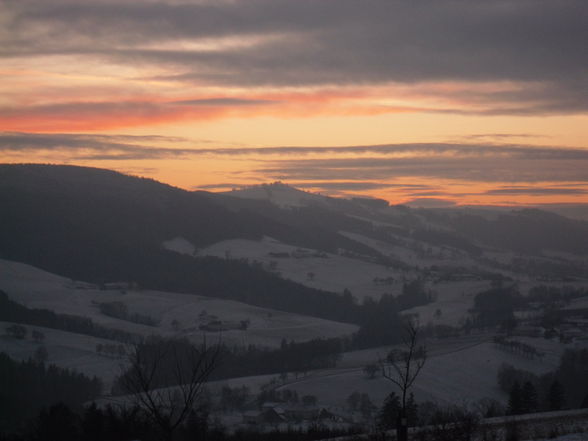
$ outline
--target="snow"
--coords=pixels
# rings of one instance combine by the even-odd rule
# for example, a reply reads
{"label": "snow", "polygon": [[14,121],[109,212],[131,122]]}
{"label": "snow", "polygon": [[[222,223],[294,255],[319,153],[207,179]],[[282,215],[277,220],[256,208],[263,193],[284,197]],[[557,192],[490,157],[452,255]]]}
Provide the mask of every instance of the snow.
{"label": "snow", "polygon": [[[5,352],[12,358],[19,360],[26,360],[32,357],[37,349],[41,346],[45,346],[48,352],[47,362],[63,368],[74,369],[89,376],[96,376],[102,379],[105,392],[109,391],[115,376],[120,374],[124,359],[109,356],[96,353],[97,344],[114,344],[109,340],[37,326],[24,325],[28,332],[26,338],[21,340],[3,334],[5,329],[14,323],[0,321],[0,352]],[[31,340],[31,333],[35,330],[41,332],[45,337],[41,343]]]}
{"label": "snow", "polygon": [[[360,299],[369,296],[379,298],[383,293],[390,292],[398,293],[401,288],[400,282],[393,286],[379,286],[374,284],[374,279],[392,277],[398,281],[402,275],[397,270],[387,269],[384,266],[335,254],[323,253],[324,257],[318,257],[318,250],[303,249],[277,241],[265,236],[262,240],[254,240],[238,239],[222,241],[197,251],[197,256],[212,256],[235,259],[247,259],[260,262],[269,270],[273,262],[281,276],[310,287],[341,293],[347,288],[355,297]],[[275,257],[284,253],[291,257]],[[310,278],[308,273],[314,273],[314,277]]]}
{"label": "snow", "polygon": [[466,281],[462,282],[445,282],[431,285],[430,287],[435,294],[435,300],[428,304],[411,308],[402,312],[405,314],[418,314],[419,320],[421,324],[445,325],[456,326],[462,324],[465,319],[470,316],[469,310],[473,307],[476,294],[490,288],[490,283],[487,281]]}
{"label": "snow", "polygon": [[[184,336],[196,341],[201,341],[203,333],[198,327],[214,316],[219,320],[233,325],[247,319],[249,323],[247,330],[233,329],[222,331],[222,340],[228,344],[246,345],[251,344],[275,347],[279,346],[282,339],[301,341],[319,337],[327,338],[348,335],[356,331],[358,326],[318,318],[257,307],[234,301],[218,299],[203,296],[148,290],[101,290],[93,286],[89,289],[78,289],[79,283],[73,283],[69,279],[51,274],[28,265],[0,259],[0,289],[5,291],[11,299],[30,308],[45,308],[56,312],[88,317],[104,326],[146,336],[153,334],[168,336]],[[157,327],[138,324],[100,314],[98,303],[117,301],[127,305],[129,312],[150,316],[160,322]],[[178,323],[178,330],[171,326],[175,319]],[[207,316],[200,316],[204,310]],[[212,332],[213,336],[221,334]]]}
{"label": "snow", "polygon": [[[429,355],[425,365],[413,387],[414,394],[417,401],[431,400],[440,404],[472,404],[481,399],[487,397],[502,401],[506,398],[497,385],[497,373],[502,363],[508,363],[518,368],[541,374],[549,372],[558,366],[559,357],[566,347],[558,342],[540,339],[526,339],[525,342],[533,345],[546,354],[543,360],[533,360],[502,350],[489,341],[492,337],[488,334],[483,334],[447,340],[430,340],[427,345]],[[284,386],[297,391],[299,395],[315,394],[321,404],[332,406],[342,405],[353,391],[367,393],[376,405],[380,405],[389,393],[396,390],[394,385],[388,380],[378,375],[375,379],[368,379],[363,372],[363,366],[372,363],[376,363],[389,352],[390,347],[346,353],[336,369],[312,372],[309,376]]]}
{"label": "snow", "polygon": [[180,254],[190,255],[190,256],[194,255],[195,249],[196,249],[194,245],[183,237],[177,237],[163,242],[163,247],[168,250],[176,252]]}

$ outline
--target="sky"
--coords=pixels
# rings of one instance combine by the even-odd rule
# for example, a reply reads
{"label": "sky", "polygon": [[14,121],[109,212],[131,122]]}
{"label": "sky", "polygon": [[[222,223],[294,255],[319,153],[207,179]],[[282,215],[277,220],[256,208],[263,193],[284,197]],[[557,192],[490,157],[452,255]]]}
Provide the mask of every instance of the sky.
{"label": "sky", "polygon": [[105,168],[154,179],[190,190],[222,191],[279,180],[302,189],[337,196],[380,197],[396,203],[448,206],[458,204],[530,205],[556,203],[588,203],[588,5],[587,0],[212,0],[190,1],[162,0],[0,0],[0,162],[72,164]]}

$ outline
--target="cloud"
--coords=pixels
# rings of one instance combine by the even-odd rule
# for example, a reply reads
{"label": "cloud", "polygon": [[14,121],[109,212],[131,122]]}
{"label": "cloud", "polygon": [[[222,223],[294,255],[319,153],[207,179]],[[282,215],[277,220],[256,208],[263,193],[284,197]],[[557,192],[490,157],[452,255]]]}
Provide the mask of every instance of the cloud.
{"label": "cloud", "polygon": [[533,196],[556,195],[581,195],[588,194],[588,189],[584,188],[556,188],[552,187],[548,188],[534,187],[503,187],[486,191],[484,194],[493,195],[526,195]]}
{"label": "cloud", "polygon": [[[201,84],[246,87],[288,87],[338,85],[362,86],[395,83],[415,84],[442,81],[497,82],[518,82],[518,90],[473,94],[446,92],[444,96],[480,102],[485,108],[473,110],[488,114],[575,113],[588,111],[588,80],[585,74],[585,43],[588,39],[588,10],[584,0],[472,0],[426,1],[410,2],[395,0],[295,0],[266,0],[183,3],[147,1],[98,2],[22,0],[5,2],[4,31],[0,33],[0,58],[61,55],[106,60],[122,65],[167,66],[170,80]],[[464,108],[456,105],[445,109],[454,113]]]}
{"label": "cloud", "polygon": [[6,107],[0,107],[0,121],[5,129],[19,130],[54,131],[68,131],[107,129],[155,124],[188,119],[193,120],[209,120],[237,114],[251,115],[251,108],[278,104],[274,101],[233,98],[208,98],[199,99],[168,101],[131,100],[125,101],[81,101]]}
{"label": "cloud", "polygon": [[417,208],[443,208],[455,206],[456,202],[452,200],[437,198],[416,198],[405,202],[402,204]]}
{"label": "cloud", "polygon": [[[199,147],[198,144],[210,145],[210,141],[196,141],[174,137],[114,135],[66,134],[0,133],[0,152],[9,153],[61,152],[71,160],[117,161],[209,157],[213,158],[242,157],[248,160],[247,177],[239,176],[238,180],[245,179],[249,184],[253,178],[260,181],[281,180],[302,188],[320,188],[326,191],[358,191],[383,190],[415,196],[445,196],[448,189],[430,185],[429,180],[447,183],[487,183],[500,186],[480,193],[487,196],[508,195],[544,195],[579,196],[587,193],[580,183],[588,183],[588,149],[552,146],[439,143],[425,143],[358,146],[318,146],[296,147],[292,146],[260,147]],[[524,185],[549,181],[549,185]],[[461,196],[470,195],[461,190]],[[230,188],[240,185],[231,183]]]}
{"label": "cloud", "polygon": [[386,180],[409,177],[455,181],[494,182],[538,182],[551,181],[555,182],[588,181],[588,160],[586,156],[573,159],[540,158],[519,158],[511,156],[490,156],[482,154],[468,157],[440,157],[435,155],[407,158],[390,158],[382,157],[360,158],[342,158],[303,160],[289,160],[275,161],[267,166],[256,170],[261,174],[284,180],[313,180],[322,179],[339,180],[343,179],[364,180]]}
{"label": "cloud", "polygon": [[264,105],[268,105],[277,104],[277,101],[261,100],[257,100],[234,98],[212,98],[208,99],[203,99],[185,100],[172,102],[175,104],[194,106],[241,106]]}
{"label": "cloud", "polygon": [[97,160],[132,160],[208,156],[248,156],[259,163],[258,174],[290,182],[294,181],[307,186],[330,180],[335,187],[346,182],[350,191],[353,185],[383,185],[373,181],[397,177],[424,177],[445,179],[495,182],[582,181],[588,180],[588,150],[568,147],[541,147],[529,145],[499,145],[477,144],[424,143],[356,146],[314,146],[298,147],[292,146],[262,147],[192,147],[194,143],[203,142],[173,137],[78,134],[0,133],[0,152],[67,151],[72,159]]}

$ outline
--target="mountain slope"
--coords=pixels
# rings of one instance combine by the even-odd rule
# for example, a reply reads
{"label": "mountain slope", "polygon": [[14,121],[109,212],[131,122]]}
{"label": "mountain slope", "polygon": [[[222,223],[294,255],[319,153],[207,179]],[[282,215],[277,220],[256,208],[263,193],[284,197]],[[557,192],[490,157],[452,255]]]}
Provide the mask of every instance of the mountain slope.
{"label": "mountain slope", "polygon": [[149,180],[130,177],[109,171],[76,167],[32,165],[1,165],[0,170],[0,204],[3,208],[2,225],[0,232],[0,257],[26,263],[71,278],[97,283],[121,280],[138,282],[142,287],[235,299],[254,304],[341,320],[348,318],[349,312],[340,296],[295,284],[242,262],[211,258],[196,259],[163,249],[162,242],[181,235],[197,246],[232,238],[261,238],[265,230],[304,239],[304,234],[250,212],[231,212],[204,193],[191,193]]}

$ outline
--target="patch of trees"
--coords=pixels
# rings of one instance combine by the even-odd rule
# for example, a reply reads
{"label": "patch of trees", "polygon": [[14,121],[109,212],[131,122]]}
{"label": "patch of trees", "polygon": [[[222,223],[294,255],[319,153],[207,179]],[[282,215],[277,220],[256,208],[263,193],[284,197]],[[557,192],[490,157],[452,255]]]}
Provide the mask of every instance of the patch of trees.
{"label": "patch of trees", "polygon": [[125,356],[127,353],[125,346],[121,344],[102,344],[100,343],[96,345],[96,353],[118,358]]}
{"label": "patch of trees", "polygon": [[154,318],[148,315],[136,313],[130,313],[127,305],[119,301],[115,301],[111,302],[106,302],[100,303],[99,307],[102,314],[115,318],[123,320],[154,327],[158,326],[159,322]]}
{"label": "patch of trees", "polygon": [[[111,406],[99,407],[93,404],[82,410],[60,403],[44,409],[32,420],[29,428],[10,435],[10,441],[101,441],[106,440],[119,441],[137,439],[145,441],[160,441],[154,422],[143,414],[137,407],[117,408]],[[219,441],[311,441],[342,436],[351,436],[361,431],[360,426],[344,429],[330,428],[321,424],[315,424],[303,429],[290,428],[280,431],[275,430],[260,432],[254,429],[239,430],[235,432],[229,432],[210,418],[209,409],[205,406],[196,406],[182,425],[169,441],[191,441],[196,440]]]}
{"label": "patch of trees", "polygon": [[[396,297],[390,294],[384,294],[377,301],[368,296],[363,299],[363,303],[358,309],[360,329],[352,336],[352,349],[361,349],[397,343],[402,341],[402,337],[406,327],[407,318],[402,316],[400,312],[406,309],[426,304],[432,301],[433,294],[427,289],[421,280],[416,280],[403,284],[403,293]],[[433,333],[433,329],[429,329],[430,333]]]}
{"label": "patch of trees", "polygon": [[83,403],[93,399],[100,394],[102,386],[100,380],[95,377],[91,378],[76,372],[31,360],[17,362],[4,353],[0,353],[0,433],[8,433],[17,429],[25,423],[27,419],[35,416],[41,408],[62,402],[75,409],[80,409]]}
{"label": "patch of trees", "polygon": [[527,296],[528,302],[535,302],[543,304],[544,307],[559,307],[567,305],[574,299],[582,297],[588,296],[588,289],[580,287],[568,286],[553,286],[539,285],[531,288]]}
{"label": "patch of trees", "polygon": [[546,355],[542,352],[537,350],[534,346],[515,340],[508,339],[503,336],[495,336],[493,339],[494,344],[500,348],[515,353],[520,354],[528,358],[532,359],[536,358],[542,359]]}
{"label": "patch of trees", "polygon": [[136,340],[136,336],[125,331],[107,328],[95,323],[89,318],[65,314],[58,314],[52,311],[45,309],[31,309],[12,301],[5,292],[0,291],[0,320],[32,325],[39,326],[92,336],[101,338],[117,340],[127,342]]}
{"label": "patch of trees", "polygon": [[245,349],[233,349],[222,346],[219,365],[212,374],[210,378],[215,379],[264,374],[280,374],[290,372],[299,375],[314,369],[330,368],[335,366],[345,348],[345,341],[333,337],[332,339],[316,339],[306,342],[295,343],[283,341],[280,348],[271,350],[254,346],[250,346]]}
{"label": "patch of trees", "polygon": [[427,290],[423,281],[418,279],[403,284],[402,293],[395,298],[398,305],[398,309],[401,311],[410,308],[427,304],[433,301],[433,293],[429,290]]}
{"label": "patch of trees", "polygon": [[566,350],[562,356],[558,367],[555,371],[539,376],[528,371],[517,369],[509,365],[503,365],[498,372],[498,383],[501,389],[509,394],[509,412],[513,414],[547,410],[558,410],[568,408],[581,408],[588,407],[588,363],[588,350]]}
{"label": "patch of trees", "polygon": [[512,259],[510,263],[510,269],[521,273],[525,273],[540,280],[545,281],[572,282],[578,279],[578,277],[585,277],[587,273],[585,267],[579,263],[543,258],[532,258],[518,257]]}
{"label": "patch of trees", "polygon": [[474,305],[472,312],[474,315],[474,326],[481,327],[501,325],[507,328],[516,326],[514,314],[515,310],[525,305],[526,301],[519,291],[515,284],[504,287],[500,286],[478,293],[474,299]]}
{"label": "patch of trees", "polygon": [[28,331],[26,327],[25,327],[21,325],[16,324],[6,327],[6,332],[9,336],[20,340],[24,339]]}
{"label": "patch of trees", "polygon": [[413,239],[432,244],[446,246],[462,250],[469,254],[477,256],[481,254],[480,248],[476,246],[468,239],[453,232],[430,229],[415,229],[412,234]]}
{"label": "patch of trees", "polygon": [[[391,392],[385,399],[379,411],[377,420],[379,428],[386,430],[395,429],[399,423],[402,413],[402,406],[400,398],[395,392]],[[418,410],[418,406],[412,393],[410,393],[407,399],[405,412],[408,427],[413,427],[417,425],[419,421]]]}
{"label": "patch of trees", "polygon": [[377,408],[373,403],[367,393],[361,393],[357,391],[353,391],[346,399],[346,404],[348,409],[353,412],[359,412],[364,419],[369,419],[376,412]]}
{"label": "patch of trees", "polygon": [[[341,339],[317,339],[302,343],[284,342],[280,348],[272,350],[250,346],[244,349],[235,349],[220,344],[219,348],[218,361],[210,375],[211,380],[244,376],[293,372],[297,375],[314,369],[329,368],[334,367],[344,349]],[[137,356],[143,359],[151,359],[161,352],[165,348],[177,354],[190,353],[199,348],[184,338],[167,339],[159,337],[150,337],[142,343],[135,346]],[[173,386],[174,373],[177,369],[188,370],[190,364],[183,362],[184,358],[180,356],[171,358],[163,358],[161,362],[160,375],[152,378],[152,387]],[[122,385],[129,370],[115,381],[113,388],[113,393],[122,393],[124,389]]]}

